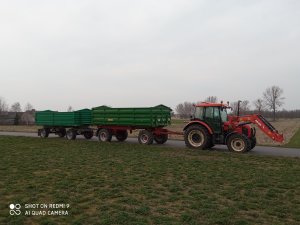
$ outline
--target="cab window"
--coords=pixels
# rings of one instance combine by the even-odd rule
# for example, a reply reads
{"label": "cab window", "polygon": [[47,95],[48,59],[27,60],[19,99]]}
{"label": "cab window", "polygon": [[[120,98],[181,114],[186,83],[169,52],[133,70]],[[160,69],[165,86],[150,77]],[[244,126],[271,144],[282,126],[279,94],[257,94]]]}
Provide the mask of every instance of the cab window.
{"label": "cab window", "polygon": [[214,113],[214,107],[207,107],[206,110],[206,118],[208,118],[213,119]]}
{"label": "cab window", "polygon": [[206,110],[206,118],[216,120],[220,120],[219,107],[207,107]]}
{"label": "cab window", "polygon": [[203,107],[196,107],[195,110],[195,118],[202,120],[203,120],[203,114],[204,110]]}

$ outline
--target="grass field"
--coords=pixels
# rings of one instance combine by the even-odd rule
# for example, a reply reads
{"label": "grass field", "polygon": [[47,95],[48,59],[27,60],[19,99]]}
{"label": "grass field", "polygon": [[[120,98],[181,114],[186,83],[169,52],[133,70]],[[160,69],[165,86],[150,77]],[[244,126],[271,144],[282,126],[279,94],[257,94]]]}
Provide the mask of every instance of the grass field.
{"label": "grass field", "polygon": [[[286,224],[293,225],[300,224],[300,158],[266,157],[247,155],[171,148],[123,143],[102,143],[77,140],[73,143],[62,139],[44,139],[0,136],[0,224],[40,224],[44,225],[63,224],[126,224],[130,225],[155,224],[196,224],[233,224],[237,225],[256,224]],[[30,203],[59,203],[70,204],[69,216],[9,216],[9,203],[19,203],[23,205]]]}
{"label": "grass field", "polygon": [[294,135],[291,139],[289,143],[285,145],[285,147],[298,148],[300,148],[300,128]]}

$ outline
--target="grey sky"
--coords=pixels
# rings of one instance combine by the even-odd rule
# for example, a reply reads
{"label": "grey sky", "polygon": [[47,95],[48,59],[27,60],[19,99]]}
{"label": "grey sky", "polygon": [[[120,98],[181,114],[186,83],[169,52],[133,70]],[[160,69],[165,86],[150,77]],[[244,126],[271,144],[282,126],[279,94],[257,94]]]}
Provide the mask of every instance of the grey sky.
{"label": "grey sky", "polygon": [[199,101],[210,95],[215,95],[226,101],[247,100],[252,101],[260,96],[268,86],[277,85],[284,89],[285,102],[284,109],[300,109],[300,1],[284,0],[241,1],[199,0],[138,0],[134,1],[119,0],[101,1],[75,0],[65,1],[59,0],[43,1],[39,0],[19,1],[0,1],[0,76],[1,80],[0,95],[10,104],[18,101],[23,105],[28,101],[38,110],[46,109],[65,110],[70,105],[77,109],[105,104],[117,107],[136,106],[151,106],[163,103],[173,108],[179,103],[185,101]]}

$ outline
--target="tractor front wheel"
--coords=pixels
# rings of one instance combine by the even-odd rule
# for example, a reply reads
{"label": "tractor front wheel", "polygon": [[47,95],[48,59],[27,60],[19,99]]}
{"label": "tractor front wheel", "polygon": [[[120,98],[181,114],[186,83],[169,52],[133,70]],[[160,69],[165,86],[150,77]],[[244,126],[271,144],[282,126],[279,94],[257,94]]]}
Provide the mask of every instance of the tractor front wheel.
{"label": "tractor front wheel", "polygon": [[249,139],[244,135],[240,134],[234,134],[229,137],[227,144],[229,151],[240,153],[244,153],[248,151],[251,147],[251,143]]}
{"label": "tractor front wheel", "polygon": [[211,140],[211,136],[205,128],[201,126],[190,126],[185,130],[184,137],[185,143],[187,147],[192,148],[201,149],[205,149],[209,147]]}
{"label": "tractor front wheel", "polygon": [[256,137],[252,137],[250,140],[251,144],[251,146],[249,150],[248,151],[252,150],[256,145],[257,141],[256,142]]}

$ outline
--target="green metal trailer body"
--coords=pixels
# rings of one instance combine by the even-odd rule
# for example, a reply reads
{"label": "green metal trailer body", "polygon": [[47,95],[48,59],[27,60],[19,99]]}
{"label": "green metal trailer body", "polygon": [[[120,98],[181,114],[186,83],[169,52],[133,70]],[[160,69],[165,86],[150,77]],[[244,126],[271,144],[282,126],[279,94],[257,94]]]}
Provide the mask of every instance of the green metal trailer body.
{"label": "green metal trailer body", "polygon": [[103,106],[92,108],[92,124],[100,126],[126,126],[147,128],[147,127],[151,128],[158,127],[165,127],[171,123],[171,111],[173,110],[166,106],[162,105],[157,105],[159,106],[144,108],[114,108]]}
{"label": "green metal trailer body", "polygon": [[56,127],[54,126],[67,127],[72,127],[87,126],[91,124],[91,110],[89,109],[84,109],[80,110],[71,112],[62,112],[46,110],[47,111],[40,111],[36,112],[35,121],[37,126],[38,125],[45,126],[49,126]]}

